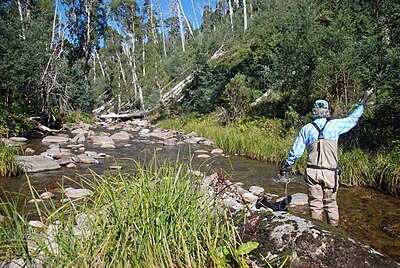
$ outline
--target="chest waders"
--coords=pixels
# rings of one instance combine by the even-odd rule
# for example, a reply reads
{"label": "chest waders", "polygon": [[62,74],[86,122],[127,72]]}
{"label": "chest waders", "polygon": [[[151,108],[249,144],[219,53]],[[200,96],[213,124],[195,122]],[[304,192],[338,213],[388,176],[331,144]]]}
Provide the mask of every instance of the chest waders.
{"label": "chest waders", "polygon": [[338,184],[338,177],[339,173],[337,151],[338,142],[334,140],[325,140],[323,134],[325,127],[329,121],[328,119],[324,126],[320,129],[316,123],[312,122],[311,124],[315,127],[319,134],[318,139],[307,146],[308,155],[307,166],[308,173],[316,175],[317,170],[321,171],[323,177],[332,175],[332,171],[334,174],[334,185],[327,185],[327,181],[330,181],[324,179],[322,183],[321,183],[323,188],[328,188],[333,189],[333,193],[337,192]]}

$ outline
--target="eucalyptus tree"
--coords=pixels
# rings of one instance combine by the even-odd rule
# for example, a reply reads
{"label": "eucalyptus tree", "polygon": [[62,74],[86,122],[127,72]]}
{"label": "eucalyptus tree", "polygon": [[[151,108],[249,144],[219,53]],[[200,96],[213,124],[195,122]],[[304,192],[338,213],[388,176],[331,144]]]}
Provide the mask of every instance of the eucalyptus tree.
{"label": "eucalyptus tree", "polygon": [[67,16],[68,20],[70,39],[74,46],[71,52],[70,59],[71,62],[80,61],[82,62],[82,68],[86,79],[88,79],[87,75],[90,69],[89,62],[93,54],[94,48],[99,45],[107,26],[106,9],[106,5],[104,0],[61,0],[65,9],[65,15]]}
{"label": "eucalyptus tree", "polygon": [[138,101],[141,109],[144,109],[144,102],[142,88],[138,78],[137,70],[136,53],[136,49],[138,38],[137,34],[142,26],[141,23],[140,8],[136,0],[118,0],[110,2],[110,15],[115,21],[117,25],[122,31],[126,42],[126,46],[124,52],[129,59],[129,63],[131,71],[131,85],[134,91],[134,95],[135,101]]}

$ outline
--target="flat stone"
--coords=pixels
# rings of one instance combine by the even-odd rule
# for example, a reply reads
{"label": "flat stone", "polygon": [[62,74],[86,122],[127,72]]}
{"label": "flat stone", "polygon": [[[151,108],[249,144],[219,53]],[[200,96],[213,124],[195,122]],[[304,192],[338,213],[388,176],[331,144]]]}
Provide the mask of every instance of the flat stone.
{"label": "flat stone", "polygon": [[94,145],[98,145],[103,146],[101,145],[109,144],[114,145],[115,143],[110,137],[104,136],[91,136],[90,138],[93,142]]}
{"label": "flat stone", "polygon": [[27,138],[23,137],[13,137],[9,138],[10,141],[20,143],[24,143],[28,141]]}
{"label": "flat stone", "polygon": [[117,147],[115,145],[111,144],[104,144],[100,146],[100,148],[109,149],[114,149]]}
{"label": "flat stone", "polygon": [[66,148],[73,150],[79,149],[84,147],[84,144],[80,144],[82,143],[78,144],[71,144],[66,146]]}
{"label": "flat stone", "polygon": [[255,203],[258,199],[259,198],[255,195],[249,192],[248,193],[244,193],[242,196],[243,200],[247,203]]}
{"label": "flat stone", "polygon": [[81,128],[77,128],[79,129],[75,129],[71,131],[71,133],[76,134],[84,134],[82,135],[88,134],[88,130],[83,129]]}
{"label": "flat stone", "polygon": [[125,141],[130,140],[131,136],[130,134],[125,131],[121,131],[119,132],[114,134],[109,137],[113,140],[120,141]]}
{"label": "flat stone", "polygon": [[86,141],[85,135],[83,134],[78,134],[72,138],[70,142],[74,144],[77,144],[82,143]]}
{"label": "flat stone", "polygon": [[66,158],[70,158],[73,154],[71,153],[69,149],[57,148],[50,148],[52,149],[48,149],[46,152],[48,155],[56,159]]}
{"label": "flat stone", "polygon": [[286,201],[289,206],[297,206],[308,205],[308,195],[303,193],[296,193],[292,195],[290,195],[287,197],[282,197],[277,199],[276,201],[279,202],[284,201],[285,199],[288,201]]}
{"label": "flat stone", "polygon": [[55,170],[61,168],[61,167],[57,162],[52,159],[43,156],[39,156],[35,155],[36,156],[15,156],[16,159],[26,172],[38,172],[50,170]]}
{"label": "flat stone", "polygon": [[54,143],[59,144],[64,144],[69,142],[69,137],[61,136],[48,136],[42,139],[42,141],[43,144],[50,144]]}
{"label": "flat stone", "polygon": [[58,162],[60,166],[65,166],[72,162],[73,162],[71,158],[63,158],[56,160],[57,164]]}
{"label": "flat stone", "polygon": [[115,166],[109,166],[109,169],[114,170],[122,170],[122,166],[117,166],[113,165]]}
{"label": "flat stone", "polygon": [[70,198],[71,199],[75,199],[80,198],[93,194],[93,191],[92,191],[88,189],[81,189],[67,188],[66,190],[65,188],[65,193],[66,197]]}
{"label": "flat stone", "polygon": [[167,139],[163,141],[163,145],[166,146],[175,146],[177,143],[178,139],[176,138],[169,138],[171,139]]}
{"label": "flat stone", "polygon": [[87,151],[84,153],[88,156],[93,157],[97,155],[97,152],[93,151]]}
{"label": "flat stone", "polygon": [[20,258],[20,259],[13,260],[8,264],[8,268],[17,268],[26,267],[26,265],[24,259]]}
{"label": "flat stone", "polygon": [[43,223],[39,221],[32,220],[28,222],[28,225],[32,226],[32,227],[40,229],[44,227],[44,224]]}
{"label": "flat stone", "polygon": [[99,163],[98,160],[94,159],[94,158],[89,156],[85,154],[81,154],[79,155],[74,158],[75,162],[79,163],[88,164],[97,164]]}
{"label": "flat stone", "polygon": [[257,186],[252,186],[249,188],[249,192],[250,192],[258,196],[262,195],[265,191],[265,189],[261,187]]}
{"label": "flat stone", "polygon": [[140,129],[139,135],[142,135],[150,133],[150,129],[142,129],[141,131]]}
{"label": "flat stone", "polygon": [[195,157],[199,158],[210,158],[210,155],[206,154],[200,154]]}
{"label": "flat stone", "polygon": [[78,169],[77,165],[73,163],[70,163],[66,165],[66,168],[74,170]]}
{"label": "flat stone", "polygon": [[211,152],[211,154],[223,154],[223,150],[219,148],[215,148],[217,149],[213,149]]}
{"label": "flat stone", "polygon": [[194,153],[204,154],[208,154],[210,152],[206,150],[198,149],[199,150],[195,150]]}
{"label": "flat stone", "polygon": [[53,198],[55,195],[51,192],[47,192],[49,191],[42,193],[40,196],[41,199],[46,200]]}
{"label": "flat stone", "polygon": [[35,151],[36,150],[34,150],[30,148],[26,148],[25,150],[25,154],[28,155],[33,155]]}

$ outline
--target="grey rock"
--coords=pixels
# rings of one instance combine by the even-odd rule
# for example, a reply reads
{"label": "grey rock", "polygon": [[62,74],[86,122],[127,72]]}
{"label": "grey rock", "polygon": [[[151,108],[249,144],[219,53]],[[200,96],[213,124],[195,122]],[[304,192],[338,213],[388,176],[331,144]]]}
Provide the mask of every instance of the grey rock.
{"label": "grey rock", "polygon": [[262,239],[258,240],[260,243],[259,247],[252,252],[252,256],[264,252],[269,252],[272,254],[280,254],[283,252],[292,252],[291,257],[292,267],[327,267],[331,268],[354,267],[399,267],[399,264],[394,261],[387,256],[377,252],[359,242],[349,238],[341,232],[322,223],[315,225],[312,221],[295,216],[285,212],[276,212],[272,213],[265,213],[259,215],[261,219],[257,227],[257,232],[262,234]]}
{"label": "grey rock", "polygon": [[43,193],[40,195],[40,197],[41,199],[46,200],[53,198],[55,195],[51,192],[47,191]]}
{"label": "grey rock", "polygon": [[88,189],[80,189],[68,188],[66,189],[65,190],[65,196],[71,199],[75,199],[80,198],[93,194],[93,191],[92,191]]}
{"label": "grey rock", "polygon": [[89,164],[98,164],[99,162],[99,161],[85,154],[81,154],[79,155],[74,157],[74,161],[78,163]]}
{"label": "grey rock", "polygon": [[28,141],[27,138],[23,137],[13,137],[9,138],[10,141],[18,143],[24,143]]}
{"label": "grey rock", "polygon": [[48,136],[42,139],[42,141],[43,144],[54,144],[52,143],[61,144],[65,144],[69,142],[69,137],[61,136]]}
{"label": "grey rock", "polygon": [[62,167],[55,161],[49,158],[41,156],[35,156],[37,155],[33,156],[16,156],[16,159],[26,172],[38,172],[50,170],[54,170]]}
{"label": "grey rock", "polygon": [[71,153],[69,149],[57,148],[51,148],[46,151],[47,155],[48,155],[56,159],[66,158],[70,158],[73,154]]}
{"label": "grey rock", "polygon": [[73,162],[71,158],[62,158],[55,161],[61,166],[67,166],[69,163]]}
{"label": "grey rock", "polygon": [[109,166],[109,169],[114,170],[122,170],[122,166],[118,166],[114,165],[113,166]]}
{"label": "grey rock", "polygon": [[111,139],[115,141],[115,140],[120,141],[126,141],[131,139],[131,135],[125,131],[121,131],[119,132],[114,134],[110,136]]}
{"label": "grey rock", "polygon": [[32,227],[40,229],[44,227],[44,224],[42,222],[34,220],[32,220],[28,222],[28,225],[32,226]]}
{"label": "grey rock", "polygon": [[209,153],[209,151],[200,149],[196,150],[195,149],[194,153],[207,154]]}
{"label": "grey rock", "polygon": [[26,148],[25,150],[25,154],[28,155],[33,155],[35,151],[36,150],[34,150],[31,148]]}
{"label": "grey rock", "polygon": [[20,258],[20,259],[13,260],[8,264],[8,268],[18,268],[27,267],[26,263],[25,263],[24,259]]}
{"label": "grey rock", "polygon": [[308,205],[308,195],[303,193],[296,193],[291,195],[290,195],[287,197],[282,197],[277,199],[276,201],[278,202],[285,201],[290,206],[297,206]]}
{"label": "grey rock", "polygon": [[78,134],[84,135],[88,134],[88,130],[83,129],[81,128],[77,128],[79,129],[75,129],[71,131],[72,134],[76,134],[80,135]]}
{"label": "grey rock", "polygon": [[114,145],[115,143],[110,137],[104,136],[92,136],[89,138],[93,141],[93,145],[101,145],[99,146],[106,145],[110,145],[108,144]]}
{"label": "grey rock", "polygon": [[73,163],[70,163],[66,165],[66,168],[74,170],[78,169],[78,166],[77,165]]}
{"label": "grey rock", "polygon": [[215,148],[217,149],[213,149],[211,152],[211,154],[223,154],[223,150],[219,148]]}
{"label": "grey rock", "polygon": [[249,188],[249,192],[250,192],[258,196],[262,195],[265,191],[265,189],[261,187],[257,186],[252,186]]}
{"label": "grey rock", "polygon": [[242,196],[243,200],[247,203],[255,203],[258,199],[259,198],[255,195],[249,192],[248,193],[244,193]]}
{"label": "grey rock", "polygon": [[167,139],[163,141],[163,145],[166,146],[173,146],[177,144],[178,140],[177,138],[169,138],[171,139]]}
{"label": "grey rock", "polygon": [[73,144],[77,144],[82,143],[86,141],[85,135],[83,134],[78,134],[72,138],[70,142]]}
{"label": "grey rock", "polygon": [[204,158],[202,159],[210,158],[210,155],[206,154],[200,154],[195,157],[197,158]]}

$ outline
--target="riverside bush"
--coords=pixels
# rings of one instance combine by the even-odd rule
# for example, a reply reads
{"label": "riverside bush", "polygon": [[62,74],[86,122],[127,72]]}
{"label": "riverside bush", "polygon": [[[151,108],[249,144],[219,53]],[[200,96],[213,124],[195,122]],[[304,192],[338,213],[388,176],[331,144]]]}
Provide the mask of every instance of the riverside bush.
{"label": "riverside bush", "polygon": [[[49,210],[42,202],[36,202],[38,218],[47,225],[47,230],[38,231],[28,226],[26,217],[18,213],[13,205],[10,209],[8,199],[0,203],[0,208],[4,217],[4,224],[0,224],[0,256],[23,257],[27,263],[40,256],[44,263],[52,267],[233,267],[248,267],[246,263],[246,255],[254,245],[241,242],[235,227],[229,220],[223,222],[217,205],[206,197],[198,180],[180,164],[160,163],[155,158],[145,166],[137,163],[134,173],[110,173],[102,175],[94,174],[83,181],[93,189],[94,194],[88,198],[63,204],[57,209],[54,204]],[[31,189],[33,199],[38,198],[38,193]],[[243,254],[243,248],[249,249]]]}
{"label": "riverside bush", "polygon": [[10,147],[5,144],[0,139],[0,176],[5,177],[10,177],[19,175],[23,173],[23,168],[19,165],[15,159],[14,154],[18,152],[19,148]]}

